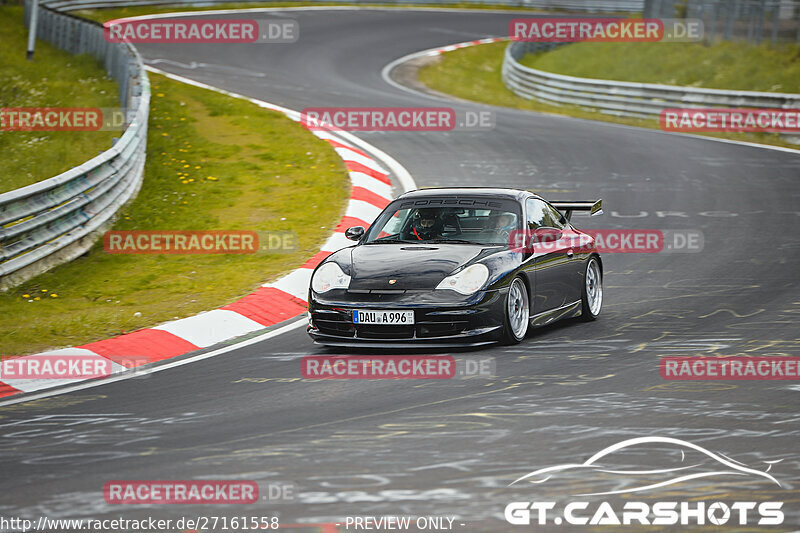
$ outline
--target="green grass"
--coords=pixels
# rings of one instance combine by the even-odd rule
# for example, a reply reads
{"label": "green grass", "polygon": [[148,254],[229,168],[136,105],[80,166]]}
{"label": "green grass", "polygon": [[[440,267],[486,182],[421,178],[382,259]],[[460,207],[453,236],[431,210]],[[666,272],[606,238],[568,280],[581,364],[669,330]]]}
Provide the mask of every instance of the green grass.
{"label": "green grass", "polygon": [[152,98],[145,181],[137,199],[123,209],[115,230],[197,230],[208,229],[281,230],[297,232],[300,248],[292,254],[214,255],[113,255],[104,252],[100,242],[85,256],[54,269],[0,295],[0,354],[7,355],[37,352],[47,348],[82,344],[218,307],[251,292],[261,284],[295,268],[317,251],[344,212],[350,189],[346,169],[333,148],[281,114],[218,93],[186,85],[152,74]]}
{"label": "green grass", "polygon": [[[570,105],[557,106],[519,97],[504,86],[501,77],[501,68],[507,41],[459,49],[440,55],[437,60],[421,68],[418,73],[419,80],[432,89],[468,100],[520,109],[657,129],[659,125],[657,120],[618,117]],[[569,49],[581,47],[587,55],[581,58],[581,63],[588,72],[593,62],[637,63],[636,47],[647,43],[625,43],[632,48],[624,55],[611,54],[603,47],[593,48],[602,43],[577,43],[524,60],[530,65],[530,61],[545,62],[550,54],[564,53]],[[789,74],[784,75],[777,66],[787,60],[797,47],[792,46],[775,53],[783,59],[773,59],[769,70],[774,76],[763,78],[768,81],[752,80],[747,87],[736,87],[741,89],[760,90],[780,84],[783,91],[798,92],[800,88],[796,82],[794,86],[787,87],[775,80],[795,79],[797,75]],[[766,133],[706,133],[707,136],[797,148],[797,146],[776,134]],[[661,76],[642,81],[668,83],[678,74],[661,67],[655,58],[651,58],[652,65],[648,65],[647,72],[661,72]],[[716,63],[705,64],[705,80],[715,77]],[[729,71],[736,54],[731,55],[719,68]],[[727,42],[721,49],[731,51],[739,48],[738,44],[729,47]],[[682,46],[686,43],[656,43],[665,46]],[[684,57],[684,63],[692,63],[691,54]],[[755,57],[762,53],[762,47],[756,47]],[[798,67],[794,63],[788,72],[796,72]],[[567,59],[558,60],[559,65],[569,63]],[[596,74],[592,77],[604,78],[608,74]],[[700,45],[689,44],[690,49]],[[619,71],[625,70],[625,66],[620,66]]]}
{"label": "green grass", "polygon": [[[507,42],[500,42],[459,49],[439,55],[437,60],[421,68],[418,73],[419,81],[436,90],[469,100],[528,110],[563,114],[585,118],[596,118],[598,114],[575,106],[553,106],[534,100],[529,100],[519,97],[505,87],[502,81],[500,73],[503,57]],[[609,121],[629,123],[629,121],[608,116]],[[638,125],[647,123],[643,120],[633,120]]]}
{"label": "green grass", "polygon": [[584,42],[561,47],[547,53],[526,56],[520,61],[523,65],[545,71],[580,77],[722,89],[795,93],[800,92],[800,44],[773,46],[767,44],[753,45],[742,42],[722,42],[711,46],[695,43],[596,43]]}
{"label": "green grass", "polygon": [[[298,2],[281,2],[249,2],[227,3],[210,6],[136,6],[87,10],[78,10],[70,13],[75,15],[102,23],[114,19],[151,14],[229,9],[266,8],[312,6],[336,6],[349,5],[365,7],[376,7],[388,9],[395,8],[412,8],[421,6],[413,4],[368,4],[330,1]],[[438,5],[432,3],[421,7],[435,7],[457,9],[480,9],[533,12],[542,12],[540,10],[516,6],[505,6],[490,4],[474,4],[467,2]]]}
{"label": "green grass", "polygon": [[[37,41],[33,61],[26,61],[27,30],[23,23],[23,10],[21,6],[0,6],[0,107],[120,107],[117,83],[110,79],[97,61],[88,55],[75,56],[57,49],[42,41]],[[111,147],[113,137],[120,137],[120,132],[107,131],[75,132],[64,131],[41,132],[0,131],[0,192],[5,192],[52,177],[86,161]]]}

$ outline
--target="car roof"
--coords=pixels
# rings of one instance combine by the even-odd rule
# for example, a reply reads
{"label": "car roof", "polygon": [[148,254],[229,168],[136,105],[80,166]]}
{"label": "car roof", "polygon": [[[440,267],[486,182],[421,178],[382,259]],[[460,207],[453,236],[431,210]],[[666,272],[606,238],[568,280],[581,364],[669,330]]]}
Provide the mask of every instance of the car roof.
{"label": "car roof", "polygon": [[401,195],[396,199],[402,199],[449,196],[489,196],[497,198],[503,198],[515,200],[520,200],[530,196],[541,198],[530,191],[508,188],[466,187],[444,187],[440,188],[427,188],[410,191]]}

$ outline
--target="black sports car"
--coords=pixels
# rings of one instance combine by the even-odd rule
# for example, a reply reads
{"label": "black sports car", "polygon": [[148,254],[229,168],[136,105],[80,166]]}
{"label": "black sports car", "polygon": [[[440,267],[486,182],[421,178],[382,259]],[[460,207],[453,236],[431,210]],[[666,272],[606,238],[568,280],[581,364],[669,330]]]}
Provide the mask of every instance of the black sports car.
{"label": "black sports car", "polygon": [[309,334],[318,343],[337,346],[373,346],[477,345],[499,341],[509,344],[521,342],[530,326],[542,325],[558,319],[579,315],[593,321],[601,310],[603,269],[593,238],[570,224],[573,210],[601,213],[601,202],[549,202],[528,191],[493,188],[420,189],[402,195],[387,206],[367,230],[360,226],[348,228],[345,235],[358,243],[329,255],[313,272],[309,294]]}

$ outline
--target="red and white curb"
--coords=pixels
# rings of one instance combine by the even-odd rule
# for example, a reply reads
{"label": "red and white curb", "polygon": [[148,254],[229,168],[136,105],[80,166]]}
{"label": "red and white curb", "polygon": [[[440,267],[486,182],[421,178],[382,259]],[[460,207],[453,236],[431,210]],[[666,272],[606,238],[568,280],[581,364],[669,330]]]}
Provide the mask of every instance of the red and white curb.
{"label": "red and white curb", "polygon": [[456,50],[473,46],[492,43],[510,39],[507,37],[495,37],[493,38],[488,38],[464,42],[446,46],[428,50],[418,53],[421,55],[437,55]]}
{"label": "red and white curb", "polygon": [[[351,195],[344,215],[333,233],[318,252],[301,267],[274,282],[265,284],[254,292],[221,308],[93,343],[16,358],[25,360],[47,356],[80,356],[83,361],[96,359],[107,367],[110,359],[110,375],[120,373],[135,367],[171,358],[214,345],[279,323],[305,313],[307,293],[313,269],[330,254],[353,243],[344,237],[344,232],[348,227],[359,225],[367,227],[393,198],[389,171],[375,160],[379,159],[395,175],[404,191],[416,188],[413,180],[405,169],[385,153],[349,133],[310,129],[311,133],[331,144],[346,165],[351,182]],[[0,377],[0,398],[78,383],[86,379],[26,379]],[[209,86],[193,80],[148,67],[150,71],[157,72],[175,80],[250,101],[262,107],[281,112],[293,120],[300,122],[300,114],[295,111]]]}

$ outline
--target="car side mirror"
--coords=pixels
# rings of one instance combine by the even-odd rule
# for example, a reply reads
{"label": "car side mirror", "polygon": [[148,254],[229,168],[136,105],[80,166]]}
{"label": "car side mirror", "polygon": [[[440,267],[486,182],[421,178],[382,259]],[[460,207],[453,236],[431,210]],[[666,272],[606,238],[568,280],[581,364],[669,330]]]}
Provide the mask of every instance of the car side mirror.
{"label": "car side mirror", "polygon": [[358,241],[364,236],[366,229],[362,226],[355,226],[348,228],[345,232],[345,237],[350,240],[354,241]]}

